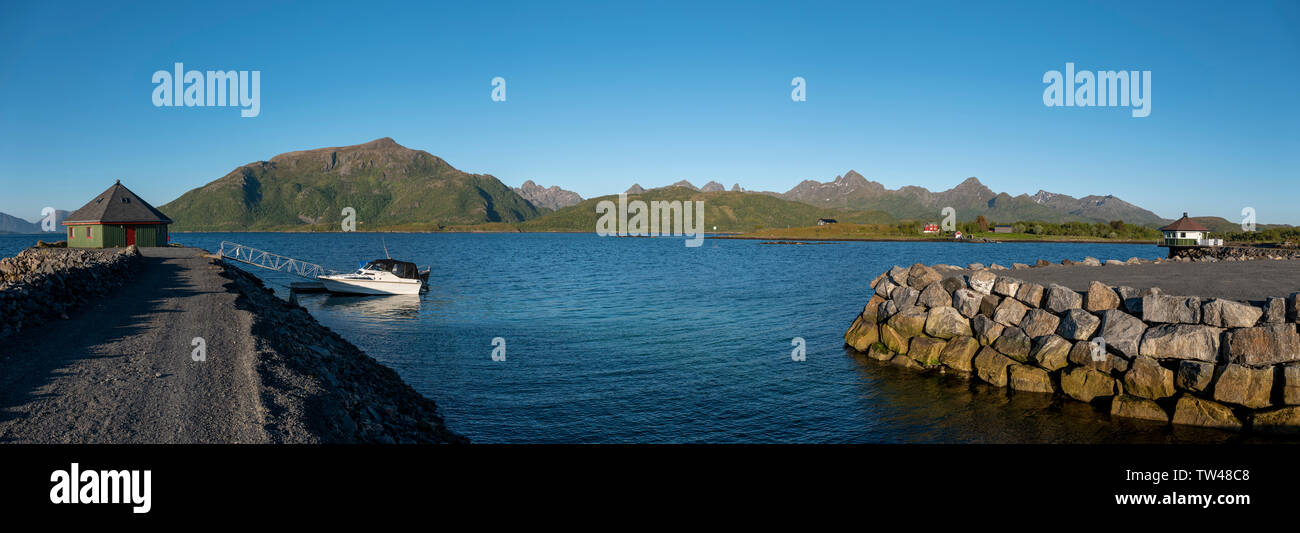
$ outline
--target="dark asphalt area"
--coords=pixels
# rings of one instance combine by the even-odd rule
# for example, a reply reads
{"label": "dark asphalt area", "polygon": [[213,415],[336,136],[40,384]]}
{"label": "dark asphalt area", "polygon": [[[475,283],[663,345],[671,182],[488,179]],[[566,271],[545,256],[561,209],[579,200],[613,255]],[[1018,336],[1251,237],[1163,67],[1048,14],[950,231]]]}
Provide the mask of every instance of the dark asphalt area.
{"label": "dark asphalt area", "polygon": [[1098,281],[1113,286],[1127,286],[1139,289],[1158,287],[1166,294],[1188,296],[1213,297],[1244,301],[1260,302],[1270,297],[1286,297],[1300,290],[1300,260],[1255,260],[1208,263],[1186,263],[1176,262],[1098,266],[1070,265],[1056,265],[1016,270],[995,271],[998,274],[1044,285],[1055,283],[1080,291],[1086,291],[1091,281]]}

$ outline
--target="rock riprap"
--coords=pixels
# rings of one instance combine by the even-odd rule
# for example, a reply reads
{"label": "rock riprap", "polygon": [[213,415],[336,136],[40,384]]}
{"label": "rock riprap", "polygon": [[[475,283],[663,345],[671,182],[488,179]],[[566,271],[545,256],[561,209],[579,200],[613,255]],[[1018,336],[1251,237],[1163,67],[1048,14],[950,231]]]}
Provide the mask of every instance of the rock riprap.
{"label": "rock riprap", "polygon": [[126,282],[140,263],[140,255],[137,249],[133,246],[119,249],[28,248],[13,257],[0,259],[0,340],[40,321],[67,318],[67,312],[98,296],[105,294]]}
{"label": "rock riprap", "polygon": [[[1019,393],[1055,394],[1068,401],[1088,402],[1114,417],[1240,431],[1300,434],[1300,338],[1296,310],[1300,293],[1251,302],[1165,294],[1157,288],[1138,290],[1092,282],[1083,293],[1058,284],[1035,284],[1004,274],[1037,266],[1025,265],[1009,270],[974,264],[970,270],[919,265],[894,268],[872,280],[873,296],[845,334],[846,345],[875,359],[917,370],[959,375]],[[1130,262],[1105,262],[1103,268],[1121,268]],[[1102,266],[1101,262],[1085,260],[1081,265]]]}

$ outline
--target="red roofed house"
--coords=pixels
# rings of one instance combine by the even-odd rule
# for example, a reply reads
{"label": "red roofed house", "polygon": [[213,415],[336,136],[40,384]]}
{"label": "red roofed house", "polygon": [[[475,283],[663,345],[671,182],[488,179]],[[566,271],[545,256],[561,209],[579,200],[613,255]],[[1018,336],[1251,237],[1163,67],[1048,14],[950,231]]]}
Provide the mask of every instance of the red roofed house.
{"label": "red roofed house", "polygon": [[1160,242],[1159,246],[1171,248],[1171,255],[1174,248],[1188,248],[1192,247],[1222,245],[1221,241],[1206,238],[1210,230],[1204,226],[1192,220],[1184,212],[1183,217],[1171,224],[1159,229],[1163,234],[1163,238]]}

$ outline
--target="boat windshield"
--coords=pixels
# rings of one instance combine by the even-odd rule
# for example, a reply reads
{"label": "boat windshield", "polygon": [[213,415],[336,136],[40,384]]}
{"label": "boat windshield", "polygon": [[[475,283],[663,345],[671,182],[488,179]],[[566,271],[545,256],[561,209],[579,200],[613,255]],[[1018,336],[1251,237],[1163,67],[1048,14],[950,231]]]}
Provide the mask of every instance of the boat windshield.
{"label": "boat windshield", "polygon": [[399,277],[411,279],[417,279],[419,275],[417,267],[412,263],[387,259],[382,259],[369,262],[358,271],[359,274],[366,270],[373,271],[381,271],[393,273]]}

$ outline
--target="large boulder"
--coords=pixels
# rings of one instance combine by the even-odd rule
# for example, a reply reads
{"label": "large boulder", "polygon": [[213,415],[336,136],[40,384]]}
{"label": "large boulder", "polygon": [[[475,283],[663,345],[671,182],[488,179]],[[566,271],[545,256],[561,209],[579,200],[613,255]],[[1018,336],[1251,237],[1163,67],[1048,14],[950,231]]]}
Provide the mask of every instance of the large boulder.
{"label": "large boulder", "polygon": [[1097,353],[1094,344],[1089,341],[1078,341],[1072,346],[1068,359],[1070,363],[1104,372],[1125,372],[1129,366],[1129,361],[1123,356],[1105,351]]}
{"label": "large boulder", "polygon": [[1141,320],[1120,310],[1108,310],[1101,313],[1101,326],[1095,336],[1099,336],[1104,339],[1109,349],[1121,354],[1128,358],[1138,355],[1140,343],[1147,328],[1146,324]]}
{"label": "large boulder", "polygon": [[992,318],[1001,301],[1001,297],[992,294],[988,295],[983,295],[980,302],[980,305],[978,314]]}
{"label": "large boulder", "polygon": [[991,294],[997,278],[997,275],[987,270],[979,270],[969,274],[968,281],[971,289],[979,293],[986,295]]}
{"label": "large boulder", "polygon": [[1108,286],[1098,281],[1091,281],[1085,298],[1084,309],[1091,312],[1099,312],[1118,308],[1121,302],[1119,297],[1115,290]]}
{"label": "large boulder", "polygon": [[922,365],[906,355],[898,354],[888,361],[893,365],[913,370],[925,370]]}
{"label": "large boulder", "polygon": [[892,300],[902,308],[908,308],[916,305],[921,291],[908,286],[899,286],[894,288],[890,296]]}
{"label": "large boulder", "polygon": [[1047,294],[1044,307],[1048,310],[1058,314],[1064,313],[1070,309],[1082,308],[1082,298],[1078,292],[1060,285],[1052,284],[1047,290]]}
{"label": "large boulder", "polygon": [[860,315],[866,321],[873,324],[883,321],[881,314],[881,308],[887,300],[878,294],[876,294],[871,297]]}
{"label": "large boulder", "polygon": [[1132,361],[1129,370],[1124,374],[1123,385],[1127,394],[1149,399],[1156,400],[1172,396],[1175,391],[1174,385],[1173,372],[1164,368],[1155,360],[1146,356],[1139,355]]}
{"label": "large boulder", "polygon": [[878,343],[872,345],[868,348],[867,355],[872,358],[881,361],[889,361],[895,354],[887,347],[883,344]]}
{"label": "large boulder", "polygon": [[1292,294],[1287,298],[1286,305],[1287,308],[1286,313],[1288,322],[1295,323],[1300,322],[1300,291]]}
{"label": "large boulder", "polygon": [[889,324],[881,324],[879,327],[879,334],[880,342],[891,352],[895,354],[904,354],[908,349],[910,338],[902,335]]}
{"label": "large boulder", "polygon": [[1229,330],[1223,337],[1223,350],[1229,362],[1250,366],[1261,366],[1300,361],[1300,336],[1297,332],[1295,324],[1275,324],[1271,325]]}
{"label": "large boulder", "polygon": [[1015,327],[1007,327],[992,345],[997,351],[1010,358],[1022,363],[1028,362],[1029,353],[1032,347],[1031,339],[1019,328]]}
{"label": "large boulder", "polygon": [[1010,298],[1015,296],[1018,291],[1020,286],[1023,282],[1018,279],[1006,276],[1001,276],[996,279],[993,289],[993,293],[1001,296]]}
{"label": "large boulder", "polygon": [[1207,390],[1213,381],[1215,369],[1215,364],[1206,362],[1189,360],[1179,361],[1179,365],[1175,374],[1175,387],[1179,389],[1196,392],[1202,392]]}
{"label": "large boulder", "polygon": [[906,286],[908,282],[909,269],[895,265],[890,270],[888,273],[888,277],[892,283],[902,286]]}
{"label": "large boulder", "polygon": [[915,263],[909,269],[907,285],[915,289],[920,290],[940,280],[944,277],[934,269],[920,263]]}
{"label": "large boulder", "polygon": [[879,295],[886,299],[890,298],[893,292],[899,285],[895,284],[887,277],[878,282],[878,283],[874,288],[874,294]]}
{"label": "large boulder", "polygon": [[960,336],[949,339],[940,355],[940,363],[951,369],[967,373],[973,371],[972,362],[981,345],[971,336]]}
{"label": "large boulder", "polygon": [[1140,343],[1139,354],[1161,359],[1195,360],[1209,362],[1214,362],[1219,354],[1222,329],[1210,326],[1181,324],[1163,324],[1148,328],[1144,334]]}
{"label": "large boulder", "polygon": [[1222,367],[1214,384],[1213,400],[1239,405],[1255,409],[1266,407],[1272,404],[1270,400],[1273,377],[1272,368],[1255,369],[1235,364],[1229,364]]}
{"label": "large boulder", "polygon": [[1300,434],[1300,407],[1293,406],[1255,413],[1252,418],[1252,428],[1262,433],[1292,435]]}
{"label": "large boulder", "polygon": [[1047,311],[1040,309],[1032,309],[1025,315],[1020,324],[1021,329],[1031,338],[1035,338],[1052,334],[1057,330],[1060,320],[1056,315]]}
{"label": "large boulder", "polygon": [[1026,306],[1014,298],[1004,298],[995,310],[992,317],[997,322],[1007,326],[1018,326],[1028,310]]}
{"label": "large boulder", "polygon": [[1233,431],[1239,431],[1242,427],[1242,423],[1235,415],[1231,409],[1224,405],[1188,394],[1182,394],[1176,404],[1173,420],[1174,424],[1182,425],[1207,427]]}
{"label": "large boulder", "polygon": [[1215,298],[1203,303],[1201,313],[1203,323],[1210,326],[1229,328],[1250,327],[1256,325],[1265,310],[1258,307],[1229,300]]}
{"label": "large boulder", "polygon": [[1267,324],[1280,324],[1286,322],[1286,299],[1273,297],[1266,300],[1263,310],[1261,321]]}
{"label": "large boulder", "polygon": [[1063,392],[1072,398],[1085,402],[1090,402],[1099,397],[1109,397],[1115,395],[1116,380],[1105,373],[1096,370],[1080,367],[1072,367],[1061,373],[1061,388]]}
{"label": "large boulder", "polygon": [[1281,374],[1282,398],[1283,403],[1290,405],[1300,405],[1300,365],[1293,364],[1283,366],[1278,369]]}
{"label": "large boulder", "polygon": [[1020,286],[1015,296],[1015,298],[1030,307],[1037,308],[1042,305],[1045,293],[1045,289],[1042,285],[1028,282],[1024,282]]}
{"label": "large boulder", "polygon": [[1121,395],[1116,397],[1112,403],[1111,412],[1111,417],[1120,417],[1169,423],[1169,415],[1153,400],[1127,395]]}
{"label": "large boulder", "polygon": [[877,323],[865,321],[861,315],[859,315],[844,336],[845,343],[859,351],[866,351],[867,347],[879,341],[878,328]]}
{"label": "large boulder", "polygon": [[943,340],[927,337],[916,337],[911,340],[907,355],[919,363],[926,366],[933,366],[940,364],[940,354],[947,343]]}
{"label": "large boulder", "polygon": [[924,330],[929,336],[947,340],[957,336],[972,336],[973,332],[969,320],[953,307],[936,307],[931,309],[925,323]]}
{"label": "large boulder", "polygon": [[1142,313],[1141,303],[1142,301],[1142,292],[1132,287],[1124,286],[1115,288],[1121,300],[1121,308],[1132,314],[1139,315]]}
{"label": "large boulder", "polygon": [[993,344],[1001,335],[1006,327],[993,321],[990,317],[981,314],[972,319],[973,328],[973,332],[980,344],[987,346]]}
{"label": "large boulder", "polygon": [[999,353],[995,349],[986,346],[974,357],[973,364],[976,374],[981,380],[1000,387],[1007,387],[1008,377],[1007,368],[1016,362],[1011,359]]}
{"label": "large boulder", "polygon": [[890,318],[887,323],[895,329],[900,335],[909,338],[921,335],[924,333],[925,324],[928,318],[929,314],[926,309],[919,307],[912,307],[904,309]]}
{"label": "large boulder", "polygon": [[970,286],[968,286],[965,275],[949,275],[940,281],[941,286],[951,295],[961,289],[966,289]]}
{"label": "large boulder", "polygon": [[1158,323],[1174,323],[1197,324],[1201,322],[1201,303],[1199,298],[1174,296],[1155,293],[1144,296],[1142,306],[1142,319],[1147,322]]}
{"label": "large boulder", "polygon": [[1056,335],[1046,335],[1035,338],[1029,357],[1031,362],[1049,371],[1055,371],[1068,366],[1068,355],[1072,346],[1070,342]]}
{"label": "large boulder", "polygon": [[1061,317],[1058,329],[1058,334],[1067,339],[1072,340],[1086,340],[1091,338],[1092,334],[1096,331],[1100,324],[1100,319],[1094,315],[1082,309],[1070,309],[1064,313]]}
{"label": "large boulder", "polygon": [[1044,369],[1022,364],[1009,365],[1008,382],[1009,386],[1014,390],[1027,392],[1048,393],[1053,393],[1055,389],[1052,383],[1050,375]]}
{"label": "large boulder", "polygon": [[953,306],[964,316],[968,318],[972,318],[978,314],[982,295],[968,288],[961,288],[953,292]]}
{"label": "large boulder", "polygon": [[921,291],[918,301],[920,305],[930,308],[943,307],[952,306],[952,297],[943,287],[940,283],[933,283]]}

